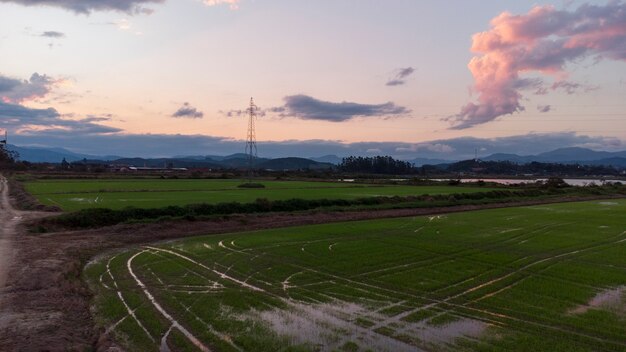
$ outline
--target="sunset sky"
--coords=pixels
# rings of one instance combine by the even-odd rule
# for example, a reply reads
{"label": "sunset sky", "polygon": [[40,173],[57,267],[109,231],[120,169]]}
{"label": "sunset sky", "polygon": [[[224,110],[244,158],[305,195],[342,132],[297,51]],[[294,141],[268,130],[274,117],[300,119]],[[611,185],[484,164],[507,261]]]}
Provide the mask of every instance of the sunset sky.
{"label": "sunset sky", "polygon": [[0,0],[0,129],[8,128],[13,144],[65,148],[82,153],[155,156],[195,154],[227,154],[242,151],[247,119],[241,113],[252,96],[262,111],[256,128],[260,154],[315,156],[356,153],[452,159],[472,154],[477,147],[484,154],[496,152],[536,153],[558,147],[581,146],[604,150],[626,150],[626,1],[558,1],[542,3],[521,0],[429,1],[403,0],[127,0]]}

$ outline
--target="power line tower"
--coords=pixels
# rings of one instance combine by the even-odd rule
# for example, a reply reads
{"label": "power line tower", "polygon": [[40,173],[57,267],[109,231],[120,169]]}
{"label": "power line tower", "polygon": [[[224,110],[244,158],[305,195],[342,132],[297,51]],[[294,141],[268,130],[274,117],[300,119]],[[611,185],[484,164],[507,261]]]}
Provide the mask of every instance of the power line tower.
{"label": "power line tower", "polygon": [[250,105],[247,110],[249,119],[248,120],[247,140],[246,141],[245,154],[247,155],[248,169],[248,176],[251,181],[254,166],[254,162],[257,157],[257,150],[256,137],[255,124],[257,116],[257,112],[258,108],[255,104],[252,97],[250,100]]}
{"label": "power line tower", "polygon": [[6,146],[8,141],[8,132],[6,129],[5,132],[4,140],[0,140],[0,145]]}

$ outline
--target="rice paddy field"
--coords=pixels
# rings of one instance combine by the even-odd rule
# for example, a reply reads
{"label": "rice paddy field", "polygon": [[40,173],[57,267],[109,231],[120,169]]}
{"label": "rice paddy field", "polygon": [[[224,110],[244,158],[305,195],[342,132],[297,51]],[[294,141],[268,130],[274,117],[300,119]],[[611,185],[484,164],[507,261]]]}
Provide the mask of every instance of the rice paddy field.
{"label": "rice paddy field", "polygon": [[262,189],[243,189],[236,187],[247,181],[239,180],[213,180],[187,179],[183,180],[153,179],[102,179],[100,180],[37,180],[24,183],[27,191],[36,197],[42,204],[59,206],[66,211],[73,211],[88,208],[104,208],[119,209],[131,206],[142,208],[152,208],[200,203],[241,202],[251,202],[259,198],[266,198],[270,200],[282,200],[294,198],[307,199],[352,199],[364,197],[387,196],[402,196],[432,194],[446,194],[487,191],[492,189],[485,187],[418,186],[377,185],[355,184],[343,182],[262,181],[266,188]]}
{"label": "rice paddy field", "polygon": [[626,200],[611,200],[500,209],[435,216],[328,224],[199,237],[129,249],[96,258],[85,269],[85,275],[95,293],[94,304],[99,325],[127,350],[156,351],[615,351],[626,351]]}

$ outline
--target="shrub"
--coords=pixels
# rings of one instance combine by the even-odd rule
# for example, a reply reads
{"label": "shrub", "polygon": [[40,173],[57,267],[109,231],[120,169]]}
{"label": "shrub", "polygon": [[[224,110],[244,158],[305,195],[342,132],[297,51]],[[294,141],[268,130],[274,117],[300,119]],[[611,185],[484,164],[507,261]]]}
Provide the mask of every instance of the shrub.
{"label": "shrub", "polygon": [[264,188],[266,187],[262,184],[258,183],[254,183],[248,182],[250,183],[245,183],[237,186],[237,187],[242,188],[251,188],[256,189],[260,188]]}

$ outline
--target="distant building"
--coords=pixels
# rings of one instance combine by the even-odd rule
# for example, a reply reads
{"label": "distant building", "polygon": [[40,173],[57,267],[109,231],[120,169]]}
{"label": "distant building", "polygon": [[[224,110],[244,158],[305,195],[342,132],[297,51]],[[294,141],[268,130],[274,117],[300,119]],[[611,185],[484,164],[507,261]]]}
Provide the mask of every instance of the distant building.
{"label": "distant building", "polygon": [[128,167],[129,172],[130,171],[151,172],[174,172],[172,171],[185,172],[189,170],[186,168],[177,168],[157,167],[139,167],[132,166]]}

